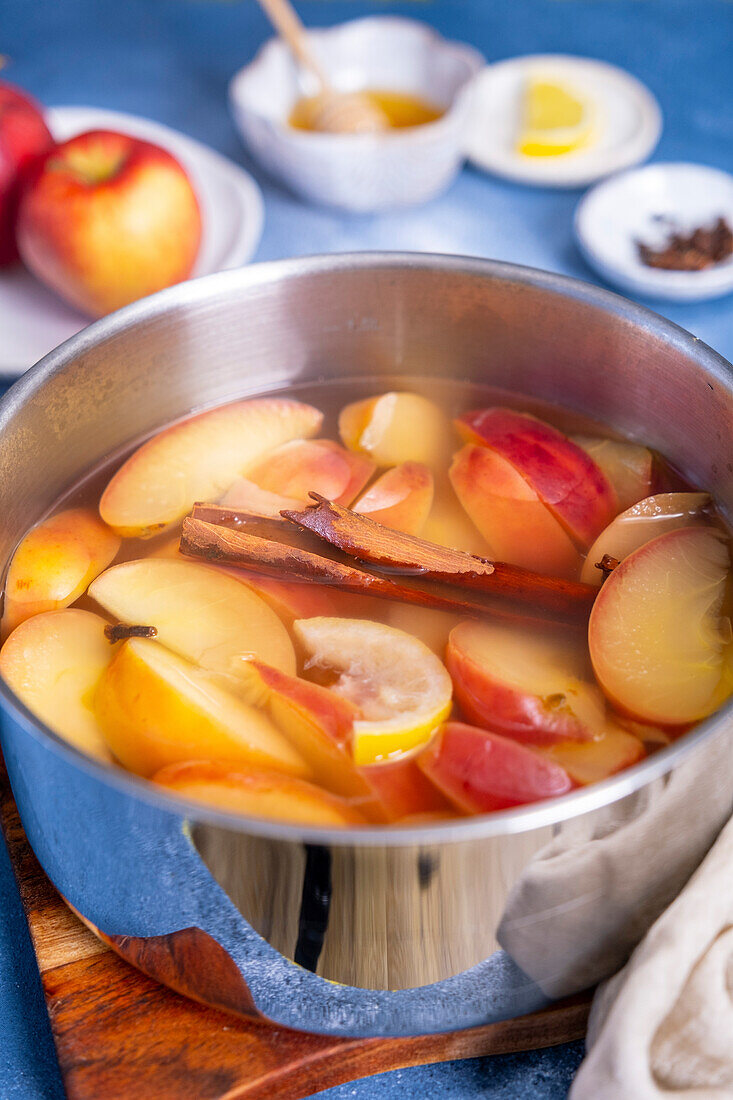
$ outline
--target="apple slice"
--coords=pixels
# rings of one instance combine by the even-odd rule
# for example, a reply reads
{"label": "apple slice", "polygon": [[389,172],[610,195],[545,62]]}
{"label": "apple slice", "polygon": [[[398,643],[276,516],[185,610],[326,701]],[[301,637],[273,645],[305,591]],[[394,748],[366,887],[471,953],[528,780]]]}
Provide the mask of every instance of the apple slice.
{"label": "apple slice", "polygon": [[348,405],[339,415],[339,431],[346,448],[368,455],[380,466],[397,466],[407,462],[416,462],[426,465],[435,473],[446,469],[455,446],[455,432],[448,417],[435,403],[419,394],[407,392],[390,392]]}
{"label": "apple slice", "polygon": [[541,744],[565,740],[588,741],[598,734],[607,724],[603,696],[593,682],[584,640],[567,631],[535,628],[530,634],[525,627],[502,623],[465,621],[451,631],[445,661],[453,680],[456,698],[463,712],[471,722],[520,741]]}
{"label": "apple slice", "polygon": [[327,676],[331,690],[353,703],[362,714],[354,721],[353,756],[357,766],[372,764],[424,744],[450,712],[452,699],[451,681],[441,661],[416,638],[378,622],[340,618],[316,618],[295,622],[294,632],[306,655],[305,669]]}
{"label": "apple slice", "polygon": [[247,478],[239,478],[233,484],[219,502],[222,506],[260,516],[275,518],[280,516],[281,511],[299,509],[303,501],[294,497],[288,497],[263,489]]}
{"label": "apple slice", "polygon": [[218,500],[237,478],[245,474],[269,451],[290,440],[316,435],[324,417],[317,409],[297,401],[273,397],[236,402],[199,414],[162,431],[136,450],[111,479],[100,500],[100,513],[103,520],[124,537],[149,537],[178,522],[189,512],[195,502]]}
{"label": "apple slice", "polygon": [[6,580],[1,631],[4,638],[21,622],[38,613],[67,607],[83,594],[88,585],[114,558],[120,546],[120,538],[90,510],[81,507],[60,512],[44,521],[30,531],[19,544],[12,559]]}
{"label": "apple slice", "polygon": [[165,767],[153,776],[153,782],[171,792],[193,801],[202,803],[217,810],[283,822],[328,828],[365,824],[363,816],[345,800],[327,792],[308,782],[278,773],[240,765],[229,768],[209,762],[190,761]]}
{"label": "apple slice", "polygon": [[491,556],[498,560],[549,575],[561,577],[576,577],[581,567],[581,558],[572,540],[532,486],[513,465],[510,461],[497,452],[482,446],[468,444],[456,454],[450,470],[450,477],[457,496],[466,512],[488,544]]}
{"label": "apple slice", "polygon": [[295,440],[280,446],[248,471],[248,479],[263,491],[306,503],[312,491],[340,504],[349,505],[370,479],[376,468],[371,460],[347,450],[331,440]]}
{"label": "apple slice", "polygon": [[351,753],[354,721],[359,715],[357,708],[338,694],[304,679],[287,675],[259,661],[253,660],[247,664],[247,676],[243,679],[240,690],[245,701],[258,707],[265,707],[273,721],[308,763],[317,781],[328,789],[340,795],[367,797],[369,788],[354,767]]}
{"label": "apple slice", "polygon": [[616,517],[598,537],[588,552],[581,574],[581,581],[600,587],[604,576],[600,564],[604,556],[608,555],[619,562],[648,542],[667,531],[710,523],[703,510],[712,502],[710,496],[705,493],[672,492],[654,495],[638,502]]}
{"label": "apple slice", "polygon": [[294,649],[286,629],[273,610],[247,585],[218,569],[183,559],[146,558],[114,566],[98,577],[90,587],[89,594],[116,619],[129,624],[146,624],[156,628],[158,642],[209,671],[236,678],[242,675],[244,665],[253,655],[289,674],[294,673],[296,665]]}
{"label": "apple slice", "polygon": [[393,823],[407,818],[414,819],[437,816],[442,817],[451,816],[452,806],[438,789],[419,768],[417,762],[419,752],[411,752],[386,763],[375,764],[359,769],[360,774],[368,785],[375,800],[375,806],[368,804],[364,807],[364,813],[378,821]]}
{"label": "apple slice", "polygon": [[585,451],[605,475],[615,491],[619,509],[625,510],[649,495],[652,489],[653,475],[653,454],[648,448],[634,443],[584,435],[573,435],[570,439]]}
{"label": "apple slice", "polygon": [[70,608],[63,610],[43,612],[21,623],[12,633],[0,651],[0,674],[19,698],[37,718],[75,747],[102,762],[111,763],[112,758],[95,717],[91,703],[94,691],[115,650],[104,635],[105,621],[89,611]]}
{"label": "apple slice", "polygon": [[408,534],[417,535],[421,533],[432,507],[434,492],[434,480],[430,469],[421,463],[407,462],[390,469],[380,476],[352,507],[354,511],[367,515],[376,522]]}
{"label": "apple slice", "polygon": [[103,674],[95,695],[95,712],[106,741],[114,756],[130,771],[149,777],[165,765],[190,760],[201,759],[230,764],[249,764],[303,777],[310,774],[307,764],[265,714],[224,690],[216,679],[155,641],[144,639],[131,639],[123,644]]}
{"label": "apple slice", "polygon": [[511,463],[533,489],[574,541],[582,548],[588,547],[619,510],[614,490],[604,473],[584,450],[552,426],[528,414],[499,407],[473,411],[460,418],[456,423],[465,441],[489,447]]}
{"label": "apple slice", "polygon": [[418,757],[418,765],[423,772],[460,811],[470,814],[487,813],[566,794],[573,787],[570,778],[560,765],[546,759],[523,745],[494,733],[458,722],[448,722]]}
{"label": "apple slice", "polygon": [[544,756],[560,765],[577,785],[588,785],[605,779],[618,772],[639,762],[647,754],[642,742],[638,737],[610,725],[597,739],[585,743],[571,742],[562,742],[536,750]]}
{"label": "apple slice", "polygon": [[721,615],[731,557],[725,539],[713,528],[687,527],[662,534],[628,556],[609,576],[596,599],[589,623],[589,649],[596,677],[610,701],[621,712],[638,721],[664,727],[683,726],[705,718],[722,703],[719,687],[724,670],[725,648],[731,624]]}

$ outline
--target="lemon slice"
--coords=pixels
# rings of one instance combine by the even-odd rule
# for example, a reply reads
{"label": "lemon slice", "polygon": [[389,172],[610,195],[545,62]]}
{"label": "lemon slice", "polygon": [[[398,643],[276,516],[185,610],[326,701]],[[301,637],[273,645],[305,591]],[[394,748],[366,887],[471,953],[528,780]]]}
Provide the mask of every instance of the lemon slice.
{"label": "lemon slice", "polygon": [[406,632],[377,622],[343,618],[317,617],[295,621],[294,631],[307,656],[306,667],[325,670],[337,677],[329,689],[355,703],[363,717],[354,722],[353,750],[354,762],[359,766],[371,764],[425,744],[452,709],[452,682],[443,664],[426,645]]}
{"label": "lemon slice", "polygon": [[546,79],[530,78],[526,85],[522,126],[517,143],[518,152],[527,156],[552,156],[566,154],[587,144],[592,135],[592,106],[580,96],[578,92],[565,85]]}

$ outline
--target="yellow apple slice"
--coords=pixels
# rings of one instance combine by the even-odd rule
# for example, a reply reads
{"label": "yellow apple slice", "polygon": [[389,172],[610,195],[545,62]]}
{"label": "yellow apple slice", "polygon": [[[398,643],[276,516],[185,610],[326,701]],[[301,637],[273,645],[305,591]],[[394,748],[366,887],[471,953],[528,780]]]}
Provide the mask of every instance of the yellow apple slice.
{"label": "yellow apple slice", "polygon": [[569,438],[588,454],[605,475],[615,491],[619,509],[623,511],[649,495],[652,487],[653,473],[653,454],[648,448],[634,443],[584,435],[576,435]]}
{"label": "yellow apple slice", "polygon": [[211,763],[193,761],[166,767],[153,776],[153,782],[182,797],[208,805],[218,810],[291,823],[327,827],[339,827],[365,823],[365,819],[346,800],[329,793],[310,783],[275,772],[270,772],[242,766],[228,768]]}
{"label": "yellow apple slice", "polygon": [[354,403],[345,407],[339,416],[339,431],[344,444],[350,449],[368,455],[380,466],[396,466],[409,461],[422,463],[435,472],[446,469],[456,445],[456,434],[449,418],[435,403],[419,394],[404,392],[389,392],[377,397]]}
{"label": "yellow apple slice", "polygon": [[590,654],[597,679],[614,706],[630,718],[647,724],[676,727],[702,720],[722,703],[719,689],[724,673],[725,645],[729,639],[730,623],[721,615],[731,558],[726,542],[715,529],[689,527],[663,533],[631,554],[611,573],[601,589],[592,610],[588,634]]}
{"label": "yellow apple slice", "polygon": [[81,596],[95,576],[110,564],[119,549],[121,539],[93,513],[84,507],[62,511],[42,522],[27,534],[16,550],[10,565],[6,583],[1,631],[4,638],[22,621],[41,612],[64,608]]}
{"label": "yellow apple slice", "polygon": [[231,764],[248,764],[306,777],[310,771],[301,757],[265,714],[226,691],[216,679],[155,641],[144,639],[131,639],[122,645],[100,680],[95,697],[95,712],[106,741],[114,756],[128,769],[143,776],[150,776],[166,765],[196,759]]}
{"label": "yellow apple slice", "polygon": [[92,702],[97,685],[115,651],[104,635],[105,622],[101,617],[84,610],[70,608],[41,613],[21,623],[12,633],[0,651],[0,674],[33,714],[73,746],[102,762],[111,763],[112,758],[94,714]]}
{"label": "yellow apple slice", "polygon": [[668,531],[693,526],[701,526],[707,522],[703,509],[710,504],[710,496],[705,493],[674,492],[654,495],[638,502],[616,517],[600,534],[588,552],[581,574],[582,582],[600,587],[605,572],[599,566],[606,554],[620,562],[649,541]]}
{"label": "yellow apple slice", "polygon": [[197,501],[215,501],[269,451],[288,441],[316,435],[324,418],[318,410],[300,402],[282,398],[271,397],[237,402],[202,413],[163,431],[137,449],[111,479],[100,500],[100,513],[103,520],[124,537],[150,537],[182,519]]}
{"label": "yellow apple slice", "polygon": [[194,562],[161,558],[146,558],[114,566],[99,576],[89,589],[89,594],[117,620],[130,624],[143,624],[155,627],[159,642],[208,671],[235,678],[243,674],[243,664],[254,656],[286,673],[294,674],[296,666],[294,649],[286,628],[272,609],[247,585],[218,569]]}
{"label": "yellow apple slice", "polygon": [[452,683],[441,661],[419,640],[404,632],[377,622],[324,617],[295,621],[293,630],[307,656],[305,667],[328,676],[330,690],[352,702],[362,714],[353,725],[353,757],[358,766],[371,764],[426,743],[449,713],[452,703]]}

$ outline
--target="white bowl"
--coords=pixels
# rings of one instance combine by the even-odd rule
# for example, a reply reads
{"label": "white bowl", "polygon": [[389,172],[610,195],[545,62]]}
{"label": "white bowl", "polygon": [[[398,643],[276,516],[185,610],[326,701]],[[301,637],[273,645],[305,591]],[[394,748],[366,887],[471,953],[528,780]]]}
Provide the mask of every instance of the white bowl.
{"label": "white bowl", "polygon": [[[628,72],[602,61],[569,55],[526,55],[491,64],[476,82],[473,103],[473,116],[467,149],[470,161],[481,169],[514,181],[546,187],[567,188],[586,186],[612,173],[639,163],[649,156],[658,142],[662,127],[661,109],[649,89]],[[595,107],[597,136],[593,142],[572,152],[560,156],[527,157],[516,150],[516,139],[525,84],[530,77],[570,81]]]}
{"label": "white bowl", "polygon": [[[202,239],[193,274],[197,276],[240,266],[251,260],[257,249],[264,226],[264,205],[260,189],[250,175],[238,165],[197,141],[158,122],[120,112],[81,106],[58,106],[46,110],[46,119],[54,139],[60,142],[86,130],[111,129],[146,139],[167,149],[183,164],[193,183],[202,212]],[[17,264],[0,271],[0,378],[17,377],[50,351],[89,323],[89,319],[35,279],[22,265]]]}
{"label": "white bowl", "polygon": [[648,267],[639,258],[636,241],[660,247],[670,232],[670,222],[683,231],[689,232],[697,227],[710,225],[720,215],[733,225],[733,176],[720,170],[690,163],[659,163],[611,177],[585,195],[577,207],[574,222],[577,243],[586,260],[606,280],[632,295],[677,301],[697,301],[721,296],[733,291],[733,258],[701,271],[669,271]]}
{"label": "white bowl", "polygon": [[438,121],[387,133],[338,135],[294,130],[286,122],[296,101],[310,90],[302,84],[302,74],[280,39],[268,40],[251,63],[237,73],[230,83],[230,102],[236,124],[252,155],[273,175],[306,200],[357,212],[367,212],[417,204],[428,200],[448,187],[462,164],[470,113],[471,82],[486,62],[473,47],[446,40],[422,23],[396,17],[368,17],[327,29],[309,31],[309,42],[337,89],[345,91],[366,88],[408,92],[422,96],[446,111]]}

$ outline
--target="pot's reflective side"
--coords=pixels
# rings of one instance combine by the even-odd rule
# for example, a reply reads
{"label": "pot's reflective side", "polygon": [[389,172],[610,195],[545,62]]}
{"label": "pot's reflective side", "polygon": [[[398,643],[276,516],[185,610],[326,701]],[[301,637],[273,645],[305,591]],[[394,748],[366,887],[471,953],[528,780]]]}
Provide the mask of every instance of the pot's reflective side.
{"label": "pot's reflective side", "polygon": [[[128,780],[119,785],[41,731],[3,687],[3,748],[26,831],[47,872],[76,909],[105,934],[148,939],[198,927],[224,948],[244,981],[241,1011],[255,1011],[286,1025],[345,1034],[405,1034],[463,1027],[528,1011],[554,996],[585,987],[617,966],[689,875],[732,809],[730,708],[651,775],[642,768],[605,786],[584,802],[559,803],[538,825],[529,813],[465,823],[450,833],[414,827],[400,836],[328,834],[309,847],[293,830],[182,810]],[[296,261],[231,273],[175,288],[99,323],[56,352],[13,390],[0,409],[0,559],[5,563],[21,535],[83,473],[166,421],[246,393],[349,376],[378,391],[400,374],[418,387],[437,377],[486,382],[576,409],[658,448],[733,514],[732,454],[733,383],[723,360],[673,326],[619,299],[571,281],[490,263],[423,257],[364,257]],[[184,959],[197,994],[222,1004],[207,986],[196,987],[197,959]]]}
{"label": "pot's reflective side", "polygon": [[193,828],[193,841],[212,874],[252,926],[282,954],[335,982],[378,989],[403,989],[443,980],[475,966],[501,946],[549,996],[559,997],[585,989],[616,970],[695,869],[733,809],[732,739],[724,730],[669,773],[611,805],[552,826],[458,843],[389,847],[295,846],[275,840],[237,834],[202,823]]}

